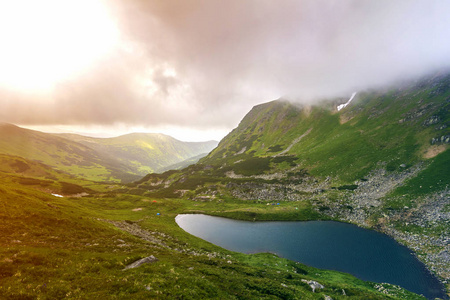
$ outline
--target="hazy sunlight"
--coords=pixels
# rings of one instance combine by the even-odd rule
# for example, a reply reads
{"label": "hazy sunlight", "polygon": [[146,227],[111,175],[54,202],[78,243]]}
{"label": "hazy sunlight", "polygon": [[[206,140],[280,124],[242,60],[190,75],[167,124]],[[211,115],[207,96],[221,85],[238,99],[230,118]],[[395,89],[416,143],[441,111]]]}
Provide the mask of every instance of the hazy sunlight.
{"label": "hazy sunlight", "polygon": [[31,0],[0,0],[0,86],[29,92],[49,90],[59,81],[69,78],[87,67],[114,47],[118,39],[118,31],[103,2],[99,0],[68,0],[64,1],[52,0],[35,1]]}

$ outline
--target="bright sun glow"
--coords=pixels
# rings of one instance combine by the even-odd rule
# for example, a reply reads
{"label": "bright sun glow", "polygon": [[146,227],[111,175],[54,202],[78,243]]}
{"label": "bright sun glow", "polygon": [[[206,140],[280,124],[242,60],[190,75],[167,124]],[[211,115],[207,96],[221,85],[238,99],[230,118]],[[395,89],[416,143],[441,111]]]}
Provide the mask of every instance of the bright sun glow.
{"label": "bright sun glow", "polygon": [[32,92],[49,90],[58,82],[70,78],[83,70],[114,48],[118,41],[118,31],[106,8],[101,0],[0,0],[0,87],[7,87],[12,89]]}

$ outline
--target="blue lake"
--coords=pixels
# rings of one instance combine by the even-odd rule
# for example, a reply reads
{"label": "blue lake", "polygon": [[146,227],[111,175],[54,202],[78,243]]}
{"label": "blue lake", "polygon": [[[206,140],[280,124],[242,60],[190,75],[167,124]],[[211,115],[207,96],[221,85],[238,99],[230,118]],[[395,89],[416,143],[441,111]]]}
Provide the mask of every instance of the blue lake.
{"label": "blue lake", "polygon": [[179,226],[187,232],[228,250],[245,253],[271,252],[285,258],[300,262],[313,267],[340,271],[349,273],[363,280],[375,282],[385,282],[398,285],[413,292],[423,295],[430,299],[437,297],[445,298],[444,286],[426,268],[413,254],[409,249],[386,235],[349,224],[330,221],[284,222],[256,222],[242,221],[197,214],[177,215],[176,221]]}

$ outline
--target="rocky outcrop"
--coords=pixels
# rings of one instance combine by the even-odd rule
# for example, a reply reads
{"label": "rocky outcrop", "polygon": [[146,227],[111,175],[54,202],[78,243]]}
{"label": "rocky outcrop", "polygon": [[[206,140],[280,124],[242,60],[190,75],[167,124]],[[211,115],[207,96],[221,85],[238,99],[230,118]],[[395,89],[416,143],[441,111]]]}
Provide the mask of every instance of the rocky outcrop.
{"label": "rocky outcrop", "polygon": [[[312,194],[318,194],[330,188],[330,178],[320,181],[313,177],[302,173],[298,176],[290,176],[289,173],[299,172],[299,170],[294,168],[285,172],[248,176],[238,175],[231,171],[226,173],[226,177],[233,179],[246,179],[251,180],[242,182],[231,180],[225,187],[225,191],[230,194],[235,198],[246,200],[279,201],[299,201],[309,199]],[[219,194],[215,190],[214,195]]]}
{"label": "rocky outcrop", "polygon": [[431,139],[431,143],[432,145],[437,144],[444,144],[442,143],[449,144],[450,142],[450,135],[442,135],[442,136],[434,138]]}
{"label": "rocky outcrop", "polygon": [[279,153],[275,155],[273,157],[282,156],[289,152],[293,146],[299,142],[312,131],[312,128],[309,128],[307,131],[300,136],[293,140],[292,142],[286,149]]}
{"label": "rocky outcrop", "polygon": [[[140,226],[137,222],[125,221],[115,221],[98,219],[99,221],[103,221],[112,224],[118,228],[143,240],[150,243],[149,248],[158,248],[162,247],[176,252],[194,256],[201,256],[206,257],[209,259],[216,258],[232,263],[230,259],[231,257],[218,252],[210,252],[203,250],[191,248],[187,243],[181,243],[175,238],[162,232],[146,230]],[[117,241],[121,243],[117,247],[124,247],[128,246],[122,239]],[[152,260],[150,256],[146,261]]]}
{"label": "rocky outcrop", "polygon": [[114,225],[115,226],[120,229],[140,238],[155,245],[165,247],[163,248],[168,248],[168,246],[157,236],[162,234],[160,233],[152,232],[141,228],[139,225],[133,222],[127,221],[122,221],[102,220],[104,221]]}
{"label": "rocky outcrop", "polygon": [[[398,174],[390,181],[374,179],[384,173],[378,171],[374,177],[366,182],[353,192],[346,191],[338,200],[330,201],[325,196],[320,198],[320,205],[330,208],[324,212],[328,215],[338,219],[365,227],[371,227],[389,235],[407,246],[415,252],[420,260],[424,262],[430,270],[440,276],[444,283],[450,283],[450,238],[447,230],[443,229],[450,220],[450,214],[448,207],[450,200],[450,188],[430,195],[415,199],[415,204],[411,207],[406,206],[400,209],[385,211],[383,204],[386,199],[382,197],[388,191],[387,186],[396,187],[402,176]],[[420,229],[418,233],[410,233],[407,229],[399,230],[395,224],[402,224],[401,226],[407,228],[412,227]],[[385,186],[383,190],[377,188],[378,184],[383,182]],[[377,219],[370,218],[375,215],[381,216]]]}
{"label": "rocky outcrop", "polygon": [[423,126],[430,126],[436,124],[440,122],[440,117],[435,115],[432,116],[428,118],[423,122]]}
{"label": "rocky outcrop", "polygon": [[136,268],[144,264],[154,263],[154,262],[158,261],[158,259],[152,255],[149,256],[136,261],[131,264],[127,266],[123,269],[124,271],[129,269]]}
{"label": "rocky outcrop", "polygon": [[326,188],[327,183],[320,182],[312,178],[308,178],[299,183],[268,183],[262,182],[228,183],[226,186],[226,190],[235,198],[246,200],[279,201],[298,201],[307,199],[311,194],[320,193]]}
{"label": "rocky outcrop", "polygon": [[[430,111],[432,110],[434,104],[428,103],[417,107],[409,111],[409,112],[404,115],[404,118],[399,120],[398,123],[401,124],[407,122],[414,122],[421,118],[421,117],[425,115]],[[421,102],[423,101],[419,101],[419,103]]]}
{"label": "rocky outcrop", "polygon": [[[388,173],[385,169],[381,168],[374,171],[368,176],[366,180],[357,182],[358,187],[351,196],[351,201],[357,209],[358,208],[372,206],[379,206],[381,203],[380,199],[387,195],[391,191],[400,185],[406,180],[416,175],[421,170],[421,166],[417,164],[417,166],[407,169],[401,172]],[[403,168],[407,166],[402,165]]]}
{"label": "rocky outcrop", "polygon": [[307,283],[311,288],[314,293],[316,289],[324,289],[325,287],[321,284],[316,281],[303,279],[300,281]]}

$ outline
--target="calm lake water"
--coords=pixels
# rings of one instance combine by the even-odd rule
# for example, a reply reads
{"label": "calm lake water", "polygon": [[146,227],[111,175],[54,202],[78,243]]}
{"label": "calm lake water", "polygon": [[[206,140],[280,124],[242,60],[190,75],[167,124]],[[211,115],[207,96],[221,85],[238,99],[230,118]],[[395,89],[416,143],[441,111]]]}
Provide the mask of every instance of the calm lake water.
{"label": "calm lake water", "polygon": [[329,221],[285,222],[256,222],[242,221],[197,214],[177,215],[176,221],[179,226],[189,233],[226,249],[238,252],[247,253],[270,252],[286,258],[319,268],[345,272],[367,281],[392,283],[431,299],[438,297],[445,298],[444,287],[413,254],[410,250],[386,235],[370,230],[363,229],[351,224]]}

